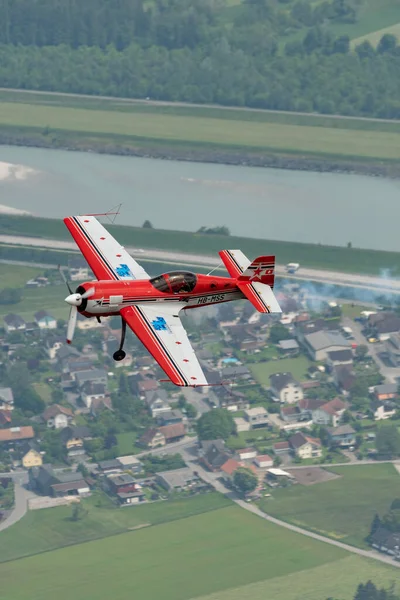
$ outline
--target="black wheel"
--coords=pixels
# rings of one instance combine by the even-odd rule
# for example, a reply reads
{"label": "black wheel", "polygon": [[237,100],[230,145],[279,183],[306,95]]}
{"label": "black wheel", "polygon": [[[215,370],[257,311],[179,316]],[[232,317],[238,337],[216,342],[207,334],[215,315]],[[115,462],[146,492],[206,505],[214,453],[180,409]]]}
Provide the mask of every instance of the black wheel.
{"label": "black wheel", "polygon": [[126,353],[122,350],[117,350],[113,355],[114,360],[117,361],[121,361],[126,357]]}

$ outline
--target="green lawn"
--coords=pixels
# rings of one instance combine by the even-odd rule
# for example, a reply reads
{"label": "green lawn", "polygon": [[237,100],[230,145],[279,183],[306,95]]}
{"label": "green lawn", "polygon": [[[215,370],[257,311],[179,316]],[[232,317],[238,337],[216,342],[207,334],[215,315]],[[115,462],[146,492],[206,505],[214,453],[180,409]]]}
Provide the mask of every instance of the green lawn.
{"label": "green lawn", "polygon": [[43,270],[38,268],[4,264],[0,264],[0,289],[9,288],[24,287],[25,283],[30,279],[43,274]]}
{"label": "green lawn", "polygon": [[267,122],[257,122],[222,119],[217,118],[161,114],[133,113],[52,106],[11,103],[3,102],[0,107],[0,125],[21,127],[42,130],[48,127],[54,130],[82,133],[118,136],[157,141],[231,147],[238,149],[260,149],[341,157],[345,158],[400,159],[400,135],[396,132],[364,131],[360,130],[356,136],[352,130],[342,129],[324,128],[323,132],[317,127]]}
{"label": "green lawn", "polygon": [[249,368],[252,372],[256,380],[262,385],[270,386],[269,375],[282,372],[290,372],[297,379],[302,381],[305,377],[308,369],[312,362],[305,356],[299,356],[295,358],[289,358],[266,362],[265,363],[249,364]]}
{"label": "green lawn", "polygon": [[128,455],[140,452],[140,449],[135,446],[135,443],[138,436],[137,432],[126,432],[117,434],[118,445],[119,449],[121,455]]}
{"label": "green lawn", "polygon": [[[11,312],[17,313],[26,320],[32,320],[35,313],[41,310],[45,307],[48,312],[57,319],[68,320],[68,307],[64,302],[66,294],[66,288],[61,285],[59,286],[51,286],[35,289],[23,289],[22,296],[22,300],[17,304],[11,305],[0,305],[0,319]],[[13,267],[17,275],[20,269],[26,271],[26,267]]]}
{"label": "green lawn", "polygon": [[373,310],[369,307],[365,307],[361,305],[354,304],[356,305],[352,306],[351,304],[343,304],[341,308],[342,308],[342,315],[349,318],[354,319],[355,317],[359,317],[362,311],[367,310]]}
{"label": "green lawn", "polygon": [[43,382],[38,382],[33,384],[33,386],[35,390],[43,400],[46,404],[52,402],[52,399],[51,394],[52,390],[51,388],[47,383]]}
{"label": "green lawn", "polygon": [[[251,446],[270,447],[276,440],[276,435],[272,433],[268,428],[260,429],[256,431],[250,431],[240,432],[236,435],[228,438],[227,443],[228,447],[235,450],[244,448]],[[240,415],[233,413],[234,418]]]}
{"label": "green lawn", "polygon": [[309,486],[296,485],[290,488],[273,491],[274,500],[270,501],[264,500],[260,501],[262,509],[274,516],[278,517],[302,527],[311,529],[344,542],[360,546],[366,546],[364,539],[368,534],[372,518],[376,512],[382,514],[387,512],[393,499],[400,497],[400,477],[393,465],[389,464],[381,465],[363,465],[343,467],[329,467],[329,470],[342,476],[337,479]]}
{"label": "green lawn", "polygon": [[59,548],[126,532],[133,528],[145,524],[154,525],[226,507],[232,503],[223,496],[216,492],[185,499],[157,502],[146,505],[123,508],[109,508],[109,502],[102,497],[102,508],[95,505],[96,501],[94,497],[84,501],[84,505],[89,511],[88,516],[83,520],[76,522],[70,520],[71,508],[63,506],[54,508],[31,511],[20,521],[8,529],[0,533],[0,562],[2,562]]}
{"label": "green lawn", "polygon": [[[313,577],[303,578],[301,591],[306,595],[322,584],[331,596],[345,591],[348,599],[362,578],[374,570],[381,581],[384,576],[388,582],[397,575],[396,570],[358,559],[359,573],[346,553],[339,549],[296,534],[264,521],[236,506],[232,506],[205,514],[149,528],[0,565],[1,590],[0,595],[1,600],[42,600],[53,599],[56,590],[58,600],[69,600],[72,592],[75,600],[83,600],[87,598],[122,600],[133,596],[142,600],[161,598],[165,600],[187,600],[213,593],[218,595],[224,589],[227,598],[234,598],[233,589],[264,582],[269,579],[284,578],[291,574],[299,573],[302,577],[310,568]],[[329,567],[330,579],[326,578],[327,569],[322,571],[324,576],[315,576],[321,566]],[[341,585],[342,576],[350,588],[346,590]],[[247,594],[239,598],[254,598]]]}

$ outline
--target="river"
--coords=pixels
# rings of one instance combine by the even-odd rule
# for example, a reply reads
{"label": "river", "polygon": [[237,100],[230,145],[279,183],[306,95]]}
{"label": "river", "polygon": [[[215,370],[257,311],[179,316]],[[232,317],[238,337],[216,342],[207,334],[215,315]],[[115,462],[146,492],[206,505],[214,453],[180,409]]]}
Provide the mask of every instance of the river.
{"label": "river", "polygon": [[400,219],[400,181],[356,175],[307,172],[161,160],[31,148],[0,146],[0,161],[30,168],[16,171],[17,176],[4,177],[0,182],[0,204],[28,211],[34,215],[60,218],[71,214],[103,212],[122,202],[122,215],[118,217],[117,223],[140,226],[148,218],[156,228],[196,231],[200,226],[227,225],[233,235],[270,239],[340,245],[350,242],[355,247],[400,251],[399,223]]}

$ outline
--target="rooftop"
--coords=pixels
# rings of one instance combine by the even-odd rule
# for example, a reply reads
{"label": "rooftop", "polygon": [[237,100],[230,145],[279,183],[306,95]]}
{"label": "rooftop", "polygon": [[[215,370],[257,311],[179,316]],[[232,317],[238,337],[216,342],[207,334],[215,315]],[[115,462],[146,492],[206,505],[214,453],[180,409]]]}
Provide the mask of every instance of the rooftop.
{"label": "rooftop", "polygon": [[299,385],[299,383],[294,379],[293,375],[289,372],[285,372],[283,373],[278,373],[270,375],[269,380],[270,378],[270,384],[272,388],[279,391],[283,390],[289,384]]}
{"label": "rooftop", "polygon": [[279,343],[279,347],[283,350],[295,350],[299,349],[299,345],[297,341],[294,339],[289,339],[285,340],[281,340]]}
{"label": "rooftop", "polygon": [[30,439],[34,438],[34,431],[32,426],[24,426],[22,427],[15,427],[7,429],[0,430],[0,442],[8,442],[21,440]]}
{"label": "rooftop", "polygon": [[244,411],[246,415],[250,417],[263,416],[267,417],[268,415],[267,410],[263,407],[256,407],[248,409]]}
{"label": "rooftop", "polygon": [[187,467],[183,468],[167,471],[157,473],[158,477],[162,478],[169,488],[185,487],[189,483],[196,479],[197,479],[192,469]]}
{"label": "rooftop", "polygon": [[330,347],[338,346],[342,346],[346,348],[351,348],[351,342],[342,335],[341,333],[333,331],[317,331],[319,332],[312,333],[305,336],[305,339],[312,349],[316,351],[326,349]]}

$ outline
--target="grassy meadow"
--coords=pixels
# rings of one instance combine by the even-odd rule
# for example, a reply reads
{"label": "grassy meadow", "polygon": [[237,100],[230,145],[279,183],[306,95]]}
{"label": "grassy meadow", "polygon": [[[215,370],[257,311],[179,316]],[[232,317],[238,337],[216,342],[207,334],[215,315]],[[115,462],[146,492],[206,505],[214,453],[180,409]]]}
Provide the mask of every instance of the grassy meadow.
{"label": "grassy meadow", "polygon": [[[55,589],[59,600],[70,600],[72,579],[75,600],[83,600],[87,598],[123,600],[132,596],[142,599],[184,600],[207,597],[231,599],[249,597],[254,599],[264,597],[270,583],[280,582],[276,589],[286,590],[273,598],[289,600],[309,595],[316,589],[323,590],[326,597],[335,594],[346,600],[350,600],[359,582],[373,573],[375,581],[386,582],[398,575],[395,569],[352,557],[342,550],[294,533],[267,522],[235,506],[231,506],[177,521],[145,528],[109,538],[5,563],[0,566],[0,600],[26,600],[46,600],[54,597]],[[257,593],[242,595],[249,586],[258,588]],[[280,585],[292,576],[291,585]],[[125,509],[134,513],[139,508]],[[300,584],[296,582],[299,574]]]}
{"label": "grassy meadow", "polygon": [[297,379],[301,381],[305,378],[308,369],[312,364],[306,356],[297,356],[299,357],[281,359],[264,363],[256,363],[248,365],[256,380],[262,385],[270,386],[269,376],[276,373],[285,372],[290,372]]}
{"label": "grassy meadow", "polygon": [[392,501],[400,496],[400,477],[393,464],[378,464],[343,467],[329,467],[329,471],[338,474],[340,478],[308,486],[298,485],[285,489],[273,490],[273,500],[260,500],[260,507],[269,514],[303,527],[344,542],[366,548],[365,538],[369,533],[371,523],[375,513],[383,514],[387,512]]}
{"label": "grassy meadow", "polygon": [[124,533],[141,526],[151,526],[192,516],[223,508],[231,505],[230,501],[220,494],[212,493],[185,499],[157,502],[145,505],[119,509],[113,507],[107,497],[101,493],[94,495],[82,503],[88,511],[87,517],[74,523],[71,519],[72,509],[66,506],[29,511],[24,518],[10,528],[0,533],[0,563],[39,553],[43,553],[63,547]]}
{"label": "grassy meadow", "polygon": [[324,128],[323,135],[318,127],[275,123],[243,121],[236,119],[229,120],[203,116],[188,116],[115,111],[91,110],[58,106],[47,106],[2,102],[0,106],[0,127],[10,125],[21,128],[49,129],[53,131],[67,131],[80,133],[127,137],[160,142],[187,143],[196,145],[240,149],[275,151],[282,153],[304,153],[310,155],[322,155],[336,157],[396,160],[400,158],[400,136],[399,132],[359,131],[355,137],[353,130]]}

